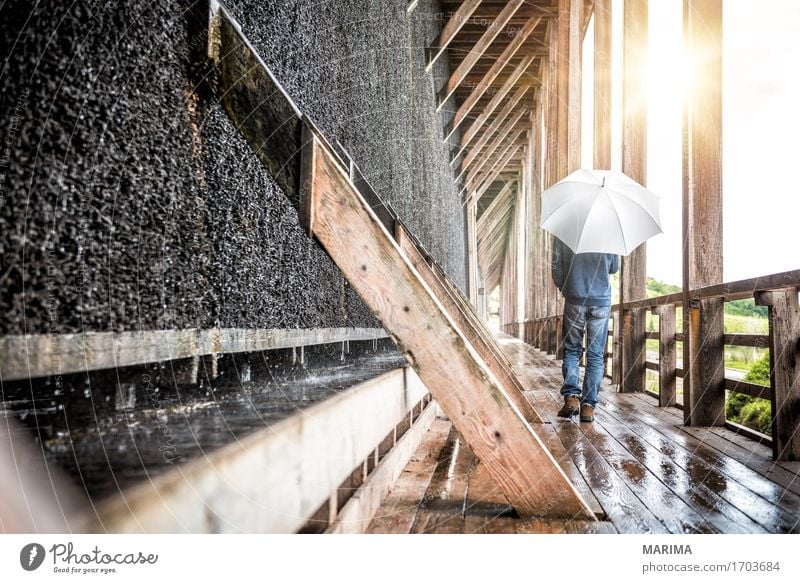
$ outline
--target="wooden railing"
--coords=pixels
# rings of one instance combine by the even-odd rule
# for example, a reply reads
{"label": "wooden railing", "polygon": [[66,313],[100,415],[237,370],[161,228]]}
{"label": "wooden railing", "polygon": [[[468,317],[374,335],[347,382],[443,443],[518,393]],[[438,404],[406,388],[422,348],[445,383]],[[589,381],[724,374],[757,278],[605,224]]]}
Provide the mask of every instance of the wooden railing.
{"label": "wooden railing", "polygon": [[[758,347],[768,349],[770,354],[770,387],[722,376],[723,390],[769,399],[772,405],[772,446],[775,459],[800,460],[800,382],[797,363],[800,358],[800,315],[798,311],[798,289],[800,285],[800,269],[771,275],[699,288],[683,292],[612,305],[611,348],[606,354],[606,372],[611,359],[611,382],[619,386],[623,369],[621,359],[623,344],[631,339],[623,333],[621,323],[628,314],[641,315],[646,309],[658,316],[658,331],[646,333],[644,340],[632,348],[637,352],[646,351],[646,339],[656,339],[660,345],[658,362],[644,359],[644,365],[641,369],[641,390],[657,396],[660,406],[682,406],[677,401],[677,379],[685,376],[685,368],[677,366],[677,342],[684,342],[684,334],[677,331],[676,308],[682,306],[685,324],[688,320],[687,309],[697,311],[702,319],[706,300],[721,298],[724,302],[749,298],[755,299],[756,304],[768,307],[769,334],[723,334],[723,347]],[[550,316],[524,322],[516,335],[546,352],[559,355],[561,315]],[[658,394],[646,390],[646,370],[658,372],[659,390]],[[724,367],[724,362],[701,362],[705,355],[701,353],[695,366]],[[745,433],[745,429],[726,422],[729,427]],[[716,351],[713,358],[722,358],[723,351]]]}

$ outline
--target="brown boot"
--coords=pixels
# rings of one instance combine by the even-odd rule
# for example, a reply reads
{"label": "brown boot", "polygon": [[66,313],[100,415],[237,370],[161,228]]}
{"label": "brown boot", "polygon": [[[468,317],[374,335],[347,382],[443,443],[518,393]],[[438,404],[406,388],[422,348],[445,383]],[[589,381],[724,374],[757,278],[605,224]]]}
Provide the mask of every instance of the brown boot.
{"label": "brown boot", "polygon": [[565,402],[561,409],[559,410],[558,415],[559,417],[568,418],[578,413],[580,406],[580,399],[576,396],[569,396],[565,398]]}
{"label": "brown boot", "polygon": [[593,422],[594,416],[594,407],[591,405],[585,403],[580,405],[580,422]]}

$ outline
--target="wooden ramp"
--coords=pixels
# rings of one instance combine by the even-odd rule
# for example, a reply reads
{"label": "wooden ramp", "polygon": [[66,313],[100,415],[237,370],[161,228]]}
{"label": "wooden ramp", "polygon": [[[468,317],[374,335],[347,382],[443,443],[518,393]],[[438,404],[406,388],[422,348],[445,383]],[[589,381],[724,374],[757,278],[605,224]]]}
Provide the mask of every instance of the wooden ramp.
{"label": "wooden ramp", "polygon": [[501,344],[526,385],[537,388],[527,393],[547,421],[534,428],[600,520],[596,521],[519,517],[504,502],[483,469],[447,418],[437,419],[371,522],[368,531],[376,533],[424,532],[516,533],[800,533],[800,462],[772,462],[770,448],[723,428],[685,428],[679,409],[658,407],[656,400],[647,394],[617,394],[606,384],[592,425],[556,418],[561,380],[560,361],[510,337]]}
{"label": "wooden ramp", "polygon": [[[289,197],[296,203],[310,235],[315,236],[392,337],[498,488],[519,514],[593,521],[595,516],[528,422],[540,418],[523,397],[520,384],[494,344],[456,288],[438,277],[432,265],[418,259],[426,256],[397,218],[368,187],[358,188],[351,168],[306,118],[301,115],[242,34],[240,28],[220,4],[211,1],[208,46],[214,74],[209,77],[226,111]],[[394,236],[404,232],[399,245]]]}

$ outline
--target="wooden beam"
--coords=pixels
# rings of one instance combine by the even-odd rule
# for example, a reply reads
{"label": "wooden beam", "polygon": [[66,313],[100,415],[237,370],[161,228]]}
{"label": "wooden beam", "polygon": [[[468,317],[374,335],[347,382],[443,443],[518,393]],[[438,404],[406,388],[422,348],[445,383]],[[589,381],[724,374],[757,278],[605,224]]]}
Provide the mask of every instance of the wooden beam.
{"label": "wooden beam", "polygon": [[[476,159],[481,154],[481,159],[476,166],[477,171],[480,171],[481,166],[496,152],[500,145],[504,143],[517,126],[518,122],[529,112],[524,108],[518,108],[516,112],[497,133],[489,143],[489,137],[488,135],[485,144],[485,149],[476,145],[464,159],[461,165],[461,169],[455,180],[458,180],[467,169]],[[519,128],[518,135],[525,128]]]}
{"label": "wooden beam", "polygon": [[796,289],[760,292],[755,293],[756,305],[768,305],[769,317],[770,357],[770,374],[772,417],[772,436],[773,458],[777,461],[800,461],[800,369],[798,365],[800,336],[800,315],[798,307],[798,293]]}
{"label": "wooden beam", "polygon": [[[641,184],[646,185],[647,137],[646,63],[648,28],[648,0],[625,0],[624,6],[623,59],[623,99],[622,172]],[[620,389],[624,392],[643,391],[646,385],[646,374],[644,365],[646,353],[646,314],[641,308],[623,311],[622,380]],[[622,258],[620,298],[624,302],[635,301],[646,297],[646,244],[643,244],[627,256]]]}
{"label": "wooden beam", "polygon": [[506,361],[500,358],[501,351],[488,330],[483,326],[466,301],[459,297],[460,293],[437,276],[405,227],[399,226],[395,234],[398,245],[433,293],[442,304],[443,309],[453,321],[465,338],[497,377],[498,381],[528,422],[540,423],[541,419],[522,393],[524,389]]}
{"label": "wooden beam", "polygon": [[[459,143],[460,150],[472,140],[480,129],[488,120],[502,101],[519,80],[533,61],[534,57],[525,57],[515,68],[500,88],[494,95],[478,117],[472,122],[463,135]],[[445,130],[445,134],[444,141],[447,141],[460,125],[466,118],[466,114],[460,117],[457,112],[456,116],[451,121]]]}
{"label": "wooden beam", "polygon": [[473,196],[475,200],[479,200],[494,181],[507,166],[514,156],[518,155],[523,146],[512,141],[507,149],[480,183],[474,191]]}
{"label": "wooden beam", "polygon": [[462,82],[471,69],[503,29],[516,11],[526,0],[509,0],[494,20],[488,27],[469,53],[456,68],[439,94],[439,103],[436,111],[441,109],[448,99]]}
{"label": "wooden beam", "polygon": [[524,25],[505,48],[500,56],[494,61],[489,69],[458,108],[452,120],[452,129],[457,128],[466,118],[480,99],[489,89],[497,77],[514,56],[536,28],[540,21],[540,17],[531,17]]}
{"label": "wooden beam", "polygon": [[3,381],[10,381],[132,366],[213,354],[249,352],[349,341],[380,339],[389,336],[381,328],[255,329],[215,329],[201,330],[194,329],[178,330],[149,330],[126,332],[90,332],[78,334],[42,335],[20,335],[0,337],[0,373]]}
{"label": "wooden beam", "polygon": [[491,180],[494,180],[499,172],[503,170],[513,156],[508,154],[519,147],[518,139],[524,131],[524,127],[518,127],[505,142],[496,142],[494,147],[503,146],[498,155],[494,157],[494,150],[483,157],[476,167],[469,172],[461,193],[465,191],[476,191],[491,175]]}
{"label": "wooden beam", "polygon": [[313,181],[301,204],[313,206],[314,234],[362,298],[397,341],[400,348],[459,432],[517,510],[524,515],[543,513],[549,515],[594,518],[590,510],[488,368],[451,320],[388,232],[381,226],[320,137],[310,127],[304,153],[304,164],[314,164]]}
{"label": "wooden beam", "polygon": [[690,85],[685,101],[684,120],[683,229],[684,299],[684,330],[688,332],[684,346],[686,376],[684,380],[684,418],[687,425],[720,426],[724,424],[725,393],[724,388],[724,339],[723,300],[719,298],[691,301],[693,288],[723,283],[722,231],[722,0],[684,0],[684,44],[687,54],[693,55],[691,77],[702,81]]}
{"label": "wooden beam", "polygon": [[595,0],[594,15],[595,38],[594,59],[594,138],[593,161],[595,169],[611,169],[611,121],[612,99],[612,23],[611,16],[612,0]]}
{"label": "wooden beam", "polygon": [[[470,149],[469,153],[462,162],[462,168],[465,162],[468,166],[470,157],[474,152],[484,148],[489,139],[496,133],[501,124],[511,117],[512,112],[522,100],[530,88],[530,85],[523,85],[517,89],[513,96],[509,99],[500,112],[494,118],[489,126],[483,133],[477,143]],[[475,134],[473,134],[468,141],[462,141],[458,151],[451,160],[451,165],[456,163],[463,152],[469,145]]]}
{"label": "wooden beam", "polygon": [[481,3],[481,0],[465,0],[451,16],[446,25],[443,26],[437,38],[429,49],[429,59],[425,69],[428,73],[440,56],[441,56],[458,33]]}

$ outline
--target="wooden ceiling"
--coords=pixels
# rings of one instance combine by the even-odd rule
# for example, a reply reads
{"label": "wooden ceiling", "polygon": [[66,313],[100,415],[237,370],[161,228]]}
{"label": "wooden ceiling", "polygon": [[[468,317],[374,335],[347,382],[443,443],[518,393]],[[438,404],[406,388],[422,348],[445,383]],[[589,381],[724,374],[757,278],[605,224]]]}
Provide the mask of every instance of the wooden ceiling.
{"label": "wooden ceiling", "polygon": [[[441,0],[443,29],[428,51],[427,57],[429,69],[438,59],[449,59],[450,76],[440,89],[438,95],[440,109],[446,106],[457,113],[445,129],[445,139],[453,140],[452,164],[455,178],[462,183],[461,194],[465,202],[475,201],[481,209],[490,207],[495,197],[502,194],[505,200],[478,219],[478,229],[484,233],[483,241],[479,236],[479,256],[484,277],[495,280],[498,260],[501,266],[506,243],[487,240],[485,236],[508,237],[508,228],[497,221],[509,220],[517,194],[523,157],[529,147],[532,113],[541,94],[541,80],[549,58],[549,31],[557,17],[559,0]],[[584,0],[587,25],[593,0]],[[493,228],[481,227],[487,220],[491,220]],[[513,186],[504,187],[509,180],[515,181]],[[487,278],[487,294],[492,288]]]}

